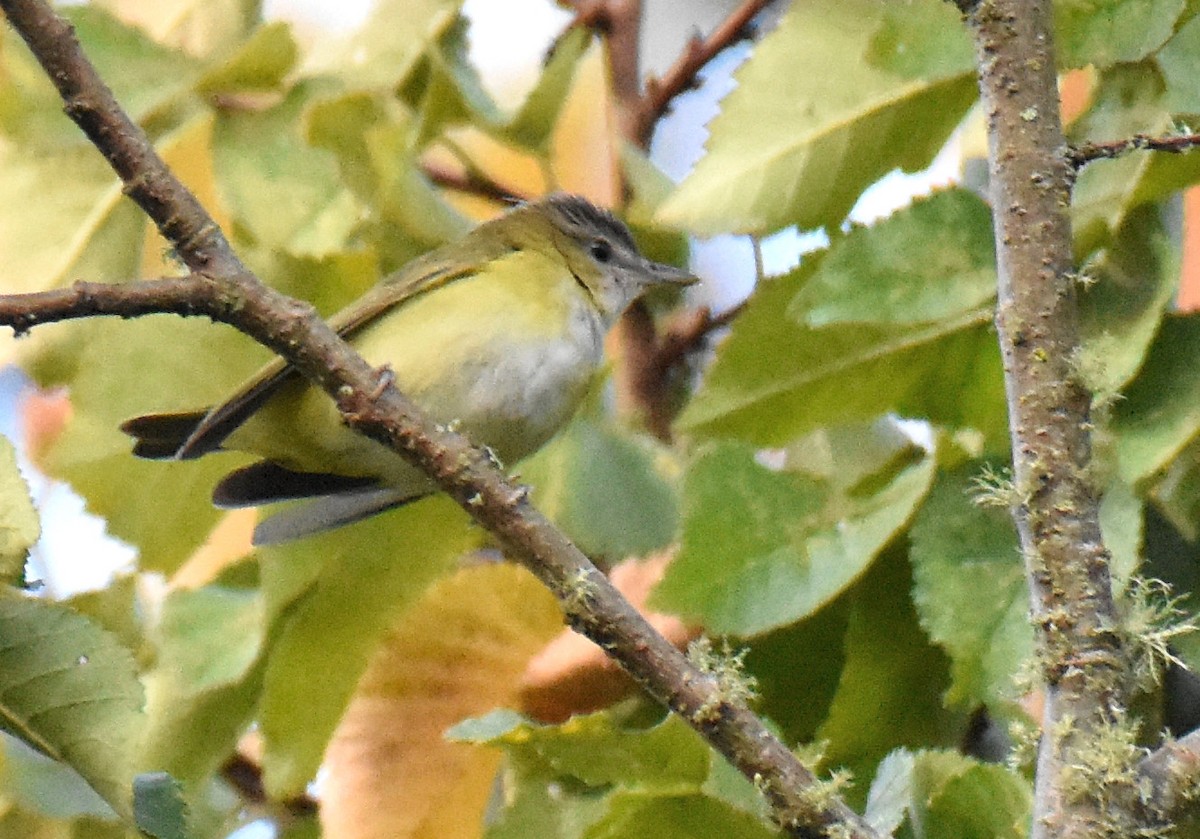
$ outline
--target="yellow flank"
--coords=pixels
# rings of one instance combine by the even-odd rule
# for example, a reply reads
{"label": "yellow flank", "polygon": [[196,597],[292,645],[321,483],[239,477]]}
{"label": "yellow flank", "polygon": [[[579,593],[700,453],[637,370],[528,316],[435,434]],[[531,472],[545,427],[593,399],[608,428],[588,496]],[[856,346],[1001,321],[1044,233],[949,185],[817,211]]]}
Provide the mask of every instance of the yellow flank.
{"label": "yellow flank", "polygon": [[[556,249],[525,248],[489,262],[484,272],[458,278],[428,293],[415,295],[356,334],[351,343],[372,365],[392,367],[397,386],[442,424],[455,424],[473,441],[491,447],[504,462],[513,462],[536,450],[574,413],[602,359],[605,323],[588,293],[572,276],[563,255]],[[381,477],[387,484],[421,490],[429,481],[388,449],[345,428],[330,398],[305,382],[297,379],[284,387],[225,441],[225,448],[253,452],[294,470]]]}

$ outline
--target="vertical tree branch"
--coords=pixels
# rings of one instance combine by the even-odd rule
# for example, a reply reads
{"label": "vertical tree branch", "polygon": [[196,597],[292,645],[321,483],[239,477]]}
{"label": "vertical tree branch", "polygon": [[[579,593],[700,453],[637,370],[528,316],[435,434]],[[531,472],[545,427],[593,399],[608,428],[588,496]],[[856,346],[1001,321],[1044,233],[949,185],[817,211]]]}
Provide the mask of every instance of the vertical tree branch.
{"label": "vertical tree branch", "polygon": [[983,0],[961,3],[975,41],[982,100],[988,124],[990,184],[997,250],[999,294],[996,322],[1004,365],[1018,503],[1014,513],[1025,561],[1046,692],[1032,837],[1079,837],[1110,833],[1122,807],[1132,813],[1133,789],[1104,788],[1088,774],[1096,753],[1087,751],[1124,717],[1125,703],[1121,682],[1125,663],[1111,592],[1109,557],[1100,535],[1097,494],[1091,473],[1090,396],[1072,370],[1079,343],[1069,207],[1072,178],[1059,116],[1050,0]]}

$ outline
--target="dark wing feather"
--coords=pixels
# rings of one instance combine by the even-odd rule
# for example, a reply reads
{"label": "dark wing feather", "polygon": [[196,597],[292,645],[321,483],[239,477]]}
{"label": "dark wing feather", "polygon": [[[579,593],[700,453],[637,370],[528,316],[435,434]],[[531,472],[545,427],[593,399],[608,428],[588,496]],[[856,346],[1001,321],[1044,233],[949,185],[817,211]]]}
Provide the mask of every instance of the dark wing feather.
{"label": "dark wing feather", "polygon": [[269,461],[261,461],[230,472],[214,488],[212,498],[214,505],[221,508],[239,508],[315,496],[330,495],[374,487],[378,481],[368,477],[354,477],[323,473],[310,473],[294,471]]}

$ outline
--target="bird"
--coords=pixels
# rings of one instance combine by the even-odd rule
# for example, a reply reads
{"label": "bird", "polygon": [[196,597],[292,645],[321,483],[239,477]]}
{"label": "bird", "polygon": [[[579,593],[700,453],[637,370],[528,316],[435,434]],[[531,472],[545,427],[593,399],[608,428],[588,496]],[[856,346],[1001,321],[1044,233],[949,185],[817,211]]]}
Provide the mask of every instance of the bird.
{"label": "bird", "polygon": [[[697,279],[688,271],[643,257],[627,227],[611,213],[576,195],[557,193],[515,207],[473,229],[465,237],[408,262],[328,321],[370,364],[390,369],[395,385],[439,423],[454,428],[510,464],[536,451],[572,418],[604,362],[604,337],[623,312],[646,291],[657,286],[687,286]],[[218,451],[248,452],[261,459],[227,474],[213,489],[213,504],[224,509],[305,500],[259,522],[252,539],[255,545],[278,544],[332,529],[387,511],[438,491],[432,480],[389,448],[346,427],[333,401],[283,359],[277,357],[216,406],[184,412],[148,414],[125,421],[120,429],[134,438],[133,455],[155,460],[190,460]]]}

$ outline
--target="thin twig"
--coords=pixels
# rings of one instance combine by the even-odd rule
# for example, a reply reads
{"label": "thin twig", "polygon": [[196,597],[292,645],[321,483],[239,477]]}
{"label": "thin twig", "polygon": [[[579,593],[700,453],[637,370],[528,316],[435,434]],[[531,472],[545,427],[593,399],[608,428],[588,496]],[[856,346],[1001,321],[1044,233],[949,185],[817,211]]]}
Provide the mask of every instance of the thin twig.
{"label": "thin twig", "polygon": [[114,286],[108,283],[77,282],[65,288],[19,295],[0,295],[0,323],[11,328],[17,337],[21,337],[33,327],[43,323],[100,315],[111,315],[128,318],[149,314],[169,312],[183,316],[203,315],[196,302],[196,284],[207,281],[205,277],[193,274],[182,277],[143,281],[122,286],[123,292],[116,297],[111,293]]}
{"label": "thin twig", "polygon": [[658,363],[668,368],[682,361],[697,349],[712,333],[729,325],[743,312],[747,304],[741,303],[715,315],[707,306],[682,313],[671,320],[665,328],[659,350]]}
{"label": "thin twig", "polygon": [[1105,142],[1089,142],[1069,148],[1066,156],[1068,162],[1076,171],[1097,160],[1116,158],[1137,150],[1155,151],[1180,154],[1187,152],[1200,145],[1200,134],[1189,133],[1174,136],[1158,137],[1138,133],[1129,139]]}
{"label": "thin twig", "polygon": [[436,185],[459,192],[484,198],[509,205],[528,200],[531,196],[521,194],[481,175],[474,171],[458,169],[435,161],[424,161],[421,166],[423,172]]}
{"label": "thin twig", "polygon": [[285,815],[291,818],[313,818],[319,810],[318,802],[309,795],[294,796],[277,802],[272,800],[267,794],[263,779],[262,767],[250,758],[239,753],[235,753],[220,767],[220,774],[246,803],[267,809],[281,809]]}
{"label": "thin twig", "polygon": [[821,795],[816,779],[743,703],[722,694],[716,679],[695,667],[645,620],[574,545],[527,501],[526,492],[509,481],[488,455],[457,434],[435,425],[392,385],[390,372],[374,370],[321,320],[310,305],[291,300],[264,286],[242,266],[213,220],[156,155],[144,133],[122,111],[83,54],[69,25],[42,0],[0,0],[0,5],[62,95],[68,111],[126,183],[126,190],[155,222],[195,275],[189,295],[183,295],[175,282],[77,287],[27,296],[4,296],[0,308],[17,326],[82,315],[80,299],[90,299],[99,311],[123,315],[122,305],[146,312],[145,293],[162,294],[160,311],[203,314],[234,326],[277,352],[336,399],[349,426],[388,445],[434,479],[461,506],[496,537],[557,596],[570,624],[609,652],[644,689],[690,724],[764,793],[778,822],[793,835],[806,837],[833,830],[844,836],[877,838],[877,834],[839,799]]}
{"label": "thin twig", "polygon": [[644,410],[643,420],[648,430],[662,440],[669,441],[671,436],[671,422],[674,417],[674,405],[671,399],[671,387],[676,371],[712,332],[728,324],[743,307],[739,306],[714,317],[706,307],[683,312],[673,318],[659,334],[648,309],[644,307],[634,310],[623,322],[626,341],[623,348],[626,353],[633,351],[642,352],[641,356],[623,358],[628,374],[625,386],[631,390],[632,400]]}
{"label": "thin twig", "polygon": [[696,86],[698,73],[721,52],[733,44],[750,36],[750,23],[774,0],[746,0],[706,37],[693,36],[673,66],[661,77],[648,79],[644,93],[630,118],[630,135],[643,147],[648,146],[655,127],[675,98]]}

